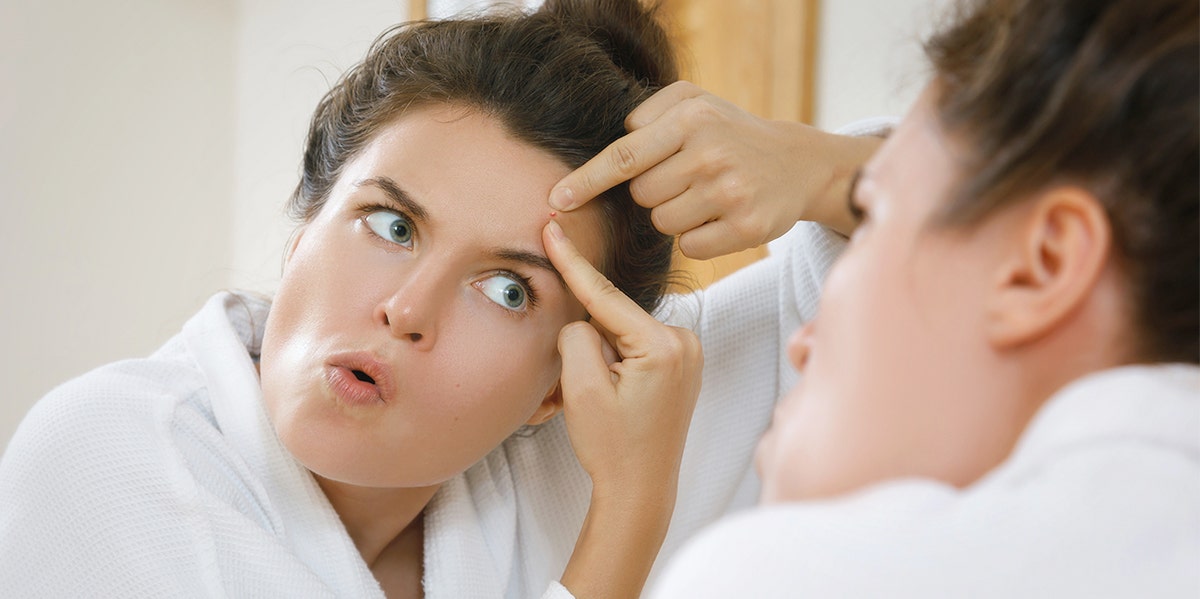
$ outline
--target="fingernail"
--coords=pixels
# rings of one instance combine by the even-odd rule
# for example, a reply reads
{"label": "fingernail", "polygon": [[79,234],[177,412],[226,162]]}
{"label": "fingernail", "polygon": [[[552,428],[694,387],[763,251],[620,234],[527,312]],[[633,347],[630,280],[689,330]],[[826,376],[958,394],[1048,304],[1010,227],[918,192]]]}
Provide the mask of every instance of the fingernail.
{"label": "fingernail", "polygon": [[559,240],[564,240],[565,236],[563,231],[557,222],[551,220],[548,224],[548,228],[551,235],[554,239]]}
{"label": "fingernail", "polygon": [[574,196],[573,190],[567,187],[557,187],[552,190],[549,199],[549,204],[555,209],[564,211],[570,209]]}

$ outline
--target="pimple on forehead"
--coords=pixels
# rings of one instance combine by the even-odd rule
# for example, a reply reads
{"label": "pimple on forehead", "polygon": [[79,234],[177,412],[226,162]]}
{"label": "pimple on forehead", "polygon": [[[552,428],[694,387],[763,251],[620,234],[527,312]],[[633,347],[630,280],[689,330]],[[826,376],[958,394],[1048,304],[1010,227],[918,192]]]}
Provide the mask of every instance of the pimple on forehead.
{"label": "pimple on forehead", "polygon": [[545,216],[539,226],[544,227],[551,219],[555,220],[584,256],[595,264],[599,263],[605,255],[607,245],[602,226],[604,215],[597,202],[592,202],[569,212],[554,211],[547,205]]}

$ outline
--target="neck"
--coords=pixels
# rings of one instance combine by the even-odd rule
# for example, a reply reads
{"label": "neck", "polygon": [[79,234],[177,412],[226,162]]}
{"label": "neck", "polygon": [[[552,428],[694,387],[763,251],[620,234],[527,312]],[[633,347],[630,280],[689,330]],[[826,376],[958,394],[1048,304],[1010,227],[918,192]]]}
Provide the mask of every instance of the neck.
{"label": "neck", "polygon": [[1025,356],[1025,368],[1030,374],[1027,379],[1029,394],[1040,399],[1039,406],[1068,384],[1088,374],[1140,361],[1130,350],[1136,346],[1136,339],[1128,322],[1128,308],[1116,276],[1110,268],[1103,274],[1094,291],[1077,309],[1065,316],[1055,330],[1032,344]]}
{"label": "neck", "polygon": [[[412,488],[376,488],[356,486],[327,479],[313,473],[315,478],[334,509],[337,513],[363,559],[370,567],[374,567],[383,552],[390,546],[405,539],[412,540],[413,535],[423,535],[422,512],[440,486]],[[419,541],[415,546],[420,547]]]}
{"label": "neck", "polygon": [[977,454],[987,456],[980,463],[968,464],[969,469],[959,473],[960,477],[951,481],[960,486],[967,486],[1007,459],[1036,415],[1063,387],[1088,374],[1137,361],[1127,352],[1133,343],[1119,286],[1108,279],[1103,279],[1095,292],[1075,309],[1063,315],[1053,326],[1020,344],[992,349],[990,360],[982,369],[955,369],[959,387],[976,389],[975,397],[979,404],[994,408],[980,412],[987,425],[972,430],[987,430],[987,436],[976,435],[968,441],[977,449]]}

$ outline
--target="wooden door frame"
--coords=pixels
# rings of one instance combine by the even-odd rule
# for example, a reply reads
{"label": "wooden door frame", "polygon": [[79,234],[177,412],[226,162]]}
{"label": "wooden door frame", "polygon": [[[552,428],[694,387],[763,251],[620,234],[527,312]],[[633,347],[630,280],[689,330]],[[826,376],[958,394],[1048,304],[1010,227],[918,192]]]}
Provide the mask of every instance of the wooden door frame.
{"label": "wooden door frame", "polygon": [[413,21],[426,19],[428,16],[428,11],[427,0],[409,0],[408,7],[408,20]]}

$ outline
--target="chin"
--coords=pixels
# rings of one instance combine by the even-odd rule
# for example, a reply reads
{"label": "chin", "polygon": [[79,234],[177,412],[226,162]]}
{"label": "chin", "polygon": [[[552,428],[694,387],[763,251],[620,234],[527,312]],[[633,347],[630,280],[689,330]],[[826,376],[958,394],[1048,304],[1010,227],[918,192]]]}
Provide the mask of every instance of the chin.
{"label": "chin", "polygon": [[289,452],[308,470],[322,479],[360,487],[397,489],[430,487],[442,484],[466,470],[470,463],[460,468],[443,464],[422,463],[418,460],[395,459],[391,456],[420,455],[412,450],[381,450],[375,447],[350,447],[317,442],[312,446],[288,447]]}
{"label": "chin", "polygon": [[301,464],[318,477],[338,483],[360,487],[397,489],[404,488],[419,488],[440,485],[458,473],[445,474],[441,473],[395,471],[395,464],[389,464],[394,468],[386,470],[382,467],[376,468],[361,464],[329,463],[329,459],[310,464],[300,459]]}

